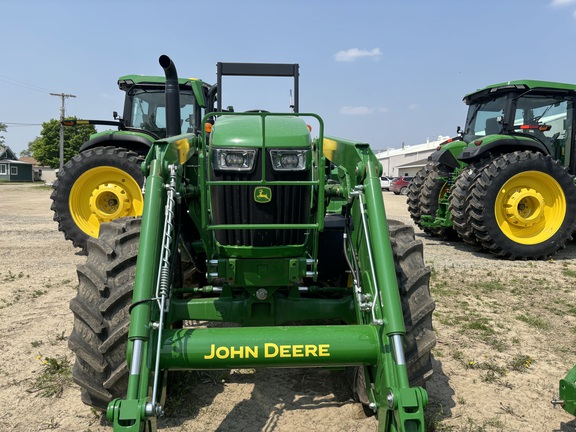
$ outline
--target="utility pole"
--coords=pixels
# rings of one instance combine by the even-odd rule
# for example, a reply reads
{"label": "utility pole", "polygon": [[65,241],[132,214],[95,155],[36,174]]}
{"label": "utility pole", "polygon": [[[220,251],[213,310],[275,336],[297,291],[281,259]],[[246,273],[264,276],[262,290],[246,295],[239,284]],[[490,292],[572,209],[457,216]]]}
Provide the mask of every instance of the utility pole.
{"label": "utility pole", "polygon": [[50,93],[50,95],[59,97],[61,98],[60,121],[60,131],[59,154],[59,167],[61,171],[63,167],[64,155],[64,131],[62,122],[65,118],[65,99],[70,97],[75,98],[76,96],[71,94],[57,93]]}

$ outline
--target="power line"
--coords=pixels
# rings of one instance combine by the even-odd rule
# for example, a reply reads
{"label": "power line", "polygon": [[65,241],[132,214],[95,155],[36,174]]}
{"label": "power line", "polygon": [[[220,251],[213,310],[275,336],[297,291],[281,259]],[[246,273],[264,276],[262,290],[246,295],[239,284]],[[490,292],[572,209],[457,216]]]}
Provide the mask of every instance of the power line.
{"label": "power line", "polygon": [[46,89],[21,81],[0,74],[0,78],[5,78],[0,80],[2,82],[26,88],[30,90],[36,91],[44,93],[49,93],[50,91]]}
{"label": "power line", "polygon": [[0,123],[4,124],[8,126],[15,127],[19,127],[36,126],[40,126],[43,124],[26,123],[10,122],[6,122],[0,121]]}

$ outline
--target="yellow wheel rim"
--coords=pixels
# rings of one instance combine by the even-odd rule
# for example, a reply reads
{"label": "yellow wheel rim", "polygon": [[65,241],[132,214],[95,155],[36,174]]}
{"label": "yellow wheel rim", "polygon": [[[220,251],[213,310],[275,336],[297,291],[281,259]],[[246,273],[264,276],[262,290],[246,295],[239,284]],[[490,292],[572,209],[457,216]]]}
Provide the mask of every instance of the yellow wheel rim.
{"label": "yellow wheel rim", "polygon": [[561,227],[566,214],[566,198],[561,186],[552,176],[539,171],[527,171],[514,176],[507,181],[500,190],[495,202],[495,214],[497,223],[503,233],[510,239],[518,244],[532,245],[541,243],[551,238]]}
{"label": "yellow wheel rim", "polygon": [[89,236],[98,237],[100,224],[119,218],[129,216],[138,216],[142,214],[143,200],[140,185],[125,171],[109,166],[104,166],[91,169],[82,174],[71,188],[69,199],[69,207],[72,218],[78,227]]}
{"label": "yellow wheel rim", "polygon": [[439,194],[439,200],[444,198],[448,192],[449,188],[449,186],[448,182],[445,182],[442,187]]}

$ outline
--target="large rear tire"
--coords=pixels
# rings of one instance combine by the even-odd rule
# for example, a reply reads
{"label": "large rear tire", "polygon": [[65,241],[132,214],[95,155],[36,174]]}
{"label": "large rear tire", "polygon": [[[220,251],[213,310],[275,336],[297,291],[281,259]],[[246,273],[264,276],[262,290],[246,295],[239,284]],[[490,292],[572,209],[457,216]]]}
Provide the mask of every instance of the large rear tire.
{"label": "large rear tire", "polygon": [[481,249],[481,245],[472,228],[470,215],[467,210],[469,205],[470,199],[474,185],[474,182],[484,167],[489,162],[478,162],[480,163],[468,165],[461,171],[452,187],[449,199],[450,201],[448,208],[454,229],[460,238],[466,243]]}
{"label": "large rear tire", "polygon": [[[450,185],[446,179],[452,175],[452,170],[446,166],[441,164],[435,164],[431,166],[430,171],[423,184],[420,199],[420,212],[421,216],[430,216],[435,219],[440,208],[440,200],[444,198],[449,193]],[[436,227],[427,227],[426,233],[437,237],[453,239],[455,236],[455,232],[451,226],[440,226]],[[450,217],[446,208],[446,217]]]}
{"label": "large rear tire", "polygon": [[58,222],[58,229],[63,232],[66,239],[72,241],[75,246],[85,250],[87,238],[97,238],[101,224],[123,217],[142,215],[143,199],[141,189],[143,182],[143,176],[140,165],[142,159],[137,153],[118,147],[96,147],[82,152],[67,162],[59,173],[51,195],[54,220]]}
{"label": "large rear tire", "polygon": [[432,163],[428,163],[425,167],[421,168],[414,176],[408,187],[407,200],[408,210],[413,221],[418,227],[422,229],[421,222],[420,199],[420,195],[421,189],[426,178],[430,170],[431,164]]}
{"label": "large rear tire", "polygon": [[576,188],[573,177],[552,157],[528,151],[517,151],[497,158],[485,167],[475,182],[468,210],[475,235],[485,249],[497,256],[510,259],[545,259],[564,247],[576,228]]}
{"label": "large rear tire", "polygon": [[89,239],[87,243],[87,258],[86,263],[78,267],[79,286],[77,296],[69,303],[74,316],[74,327],[69,339],[69,346],[76,356],[76,361],[72,372],[73,380],[82,388],[81,395],[83,403],[104,411],[111,400],[125,395],[127,386],[128,370],[126,363],[126,350],[130,320],[129,307],[132,301],[133,287],[140,234],[141,218],[129,218],[116,220],[101,226],[99,239]]}

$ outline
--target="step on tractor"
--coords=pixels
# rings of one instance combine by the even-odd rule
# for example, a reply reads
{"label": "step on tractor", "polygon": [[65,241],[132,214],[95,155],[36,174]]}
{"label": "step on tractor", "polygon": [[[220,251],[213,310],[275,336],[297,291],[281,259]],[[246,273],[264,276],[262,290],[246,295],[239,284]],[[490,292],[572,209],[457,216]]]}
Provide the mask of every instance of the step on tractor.
{"label": "step on tractor", "polygon": [[[100,225],[115,219],[128,216],[141,216],[143,206],[143,198],[141,190],[144,178],[139,166],[155,141],[166,137],[164,86],[166,78],[154,76],[127,75],[119,78],[118,83],[119,89],[125,92],[123,117],[114,112],[114,121],[100,120],[79,120],[69,119],[62,122],[66,126],[74,126],[78,124],[88,124],[116,126],[118,130],[108,130],[94,134],[80,149],[79,154],[66,163],[58,173],[51,197],[54,220],[58,222],[58,229],[64,233],[66,239],[72,241],[75,247],[85,250],[87,238],[98,237]],[[200,129],[201,113],[194,112],[195,93],[204,95],[209,86],[196,79],[179,79],[181,97],[181,132],[193,132]]]}
{"label": "step on tractor", "polygon": [[573,175],[576,171],[576,162],[574,134],[575,119],[576,85],[549,82],[524,80],[507,82],[488,86],[464,97],[464,101],[469,107],[465,127],[457,130],[458,136],[442,143],[430,157],[428,164],[416,174],[409,188],[407,202],[411,218],[427,234],[444,238],[460,238],[469,244],[506,259],[546,259],[565,246],[576,228],[576,188]]}
{"label": "step on tractor", "polygon": [[[377,414],[380,431],[424,431],[424,410],[428,398],[423,386],[432,373],[431,351],[436,341],[431,322],[435,305],[429,290],[430,269],[424,264],[422,243],[414,238],[413,228],[386,218],[380,183],[382,168],[368,144],[324,136],[323,120],[316,114],[299,112],[298,90],[299,68],[297,64],[217,63],[217,82],[208,93],[208,98],[195,97],[195,112],[204,109],[203,130],[181,135],[177,72],[170,58],[161,55],[159,61],[166,74],[166,138],[156,140],[142,163],[145,186],[143,216],[116,219],[101,225],[98,239],[88,238],[86,262],[78,267],[79,285],[77,296],[70,303],[75,322],[68,344],[76,356],[72,377],[81,388],[83,402],[104,411],[116,431],[153,430],[163,410],[169,370],[199,370],[273,367],[313,367],[336,368],[352,377],[351,389],[367,411]],[[236,113],[231,106],[222,110],[224,76],[284,77],[284,81],[293,79],[294,99],[291,108],[282,113],[259,109]]]}

